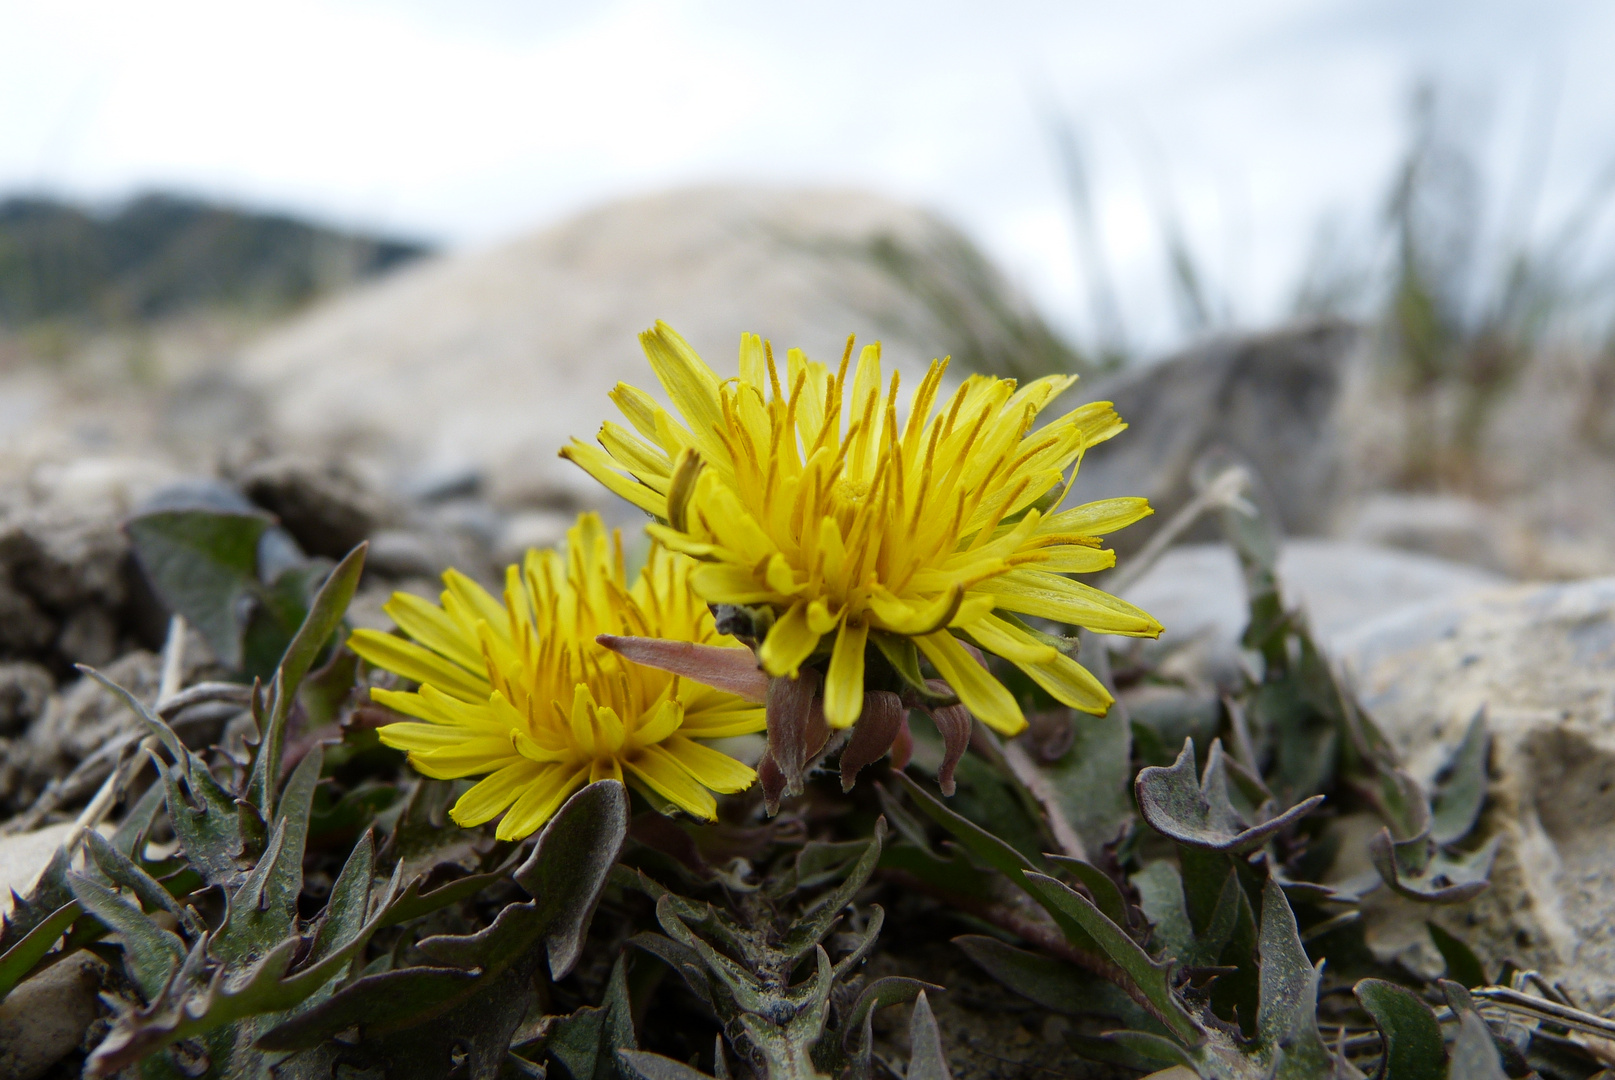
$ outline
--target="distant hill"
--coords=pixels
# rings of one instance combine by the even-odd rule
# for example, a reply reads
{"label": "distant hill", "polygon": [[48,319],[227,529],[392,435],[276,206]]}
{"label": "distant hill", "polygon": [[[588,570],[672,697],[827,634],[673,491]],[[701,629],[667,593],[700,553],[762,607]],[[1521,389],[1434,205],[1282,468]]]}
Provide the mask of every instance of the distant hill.
{"label": "distant hill", "polygon": [[322,293],[381,272],[426,253],[423,244],[329,229],[285,215],[256,213],[174,195],[148,193],[105,213],[48,198],[18,197],[0,201],[0,324],[19,327],[50,319],[104,325],[149,320],[201,309],[235,308],[274,313]]}

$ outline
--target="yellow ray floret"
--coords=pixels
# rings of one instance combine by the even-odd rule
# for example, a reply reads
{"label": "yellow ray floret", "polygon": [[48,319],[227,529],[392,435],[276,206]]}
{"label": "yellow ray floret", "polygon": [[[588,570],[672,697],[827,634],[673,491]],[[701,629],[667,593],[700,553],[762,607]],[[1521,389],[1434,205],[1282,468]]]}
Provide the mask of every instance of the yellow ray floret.
{"label": "yellow ray floret", "polygon": [[595,643],[598,634],[625,634],[744,648],[717,632],[709,609],[689,590],[690,559],[653,545],[646,567],[629,586],[619,535],[608,534],[597,515],[583,514],[568,534],[566,552],[529,551],[523,565],[508,568],[503,603],[458,571],[447,571],[440,604],[398,592],[384,608],[408,639],[371,630],[355,631],[348,643],[364,660],[421,684],[414,692],[372,689],[372,699],[414,719],[379,728],[384,744],[407,751],[414,768],[432,778],[484,777],[456,802],[451,815],[460,826],[476,826],[504,814],[496,832],[501,839],[519,839],[539,829],[575,789],[590,781],[609,777],[625,781],[704,820],[715,818],[714,792],[743,791],[756,777],[751,768],[695,740],[762,731],[766,723],[762,706],[652,668],[633,664]]}
{"label": "yellow ray floret", "polygon": [[834,727],[851,726],[862,711],[865,648],[872,632],[910,639],[978,718],[1009,735],[1026,725],[1016,700],[963,648],[961,637],[1016,664],[1056,699],[1085,712],[1104,713],[1113,699],[1090,673],[1019,620],[1025,614],[1114,635],[1157,636],[1162,626],[1144,611],[1064,575],[1106,569],[1116,561],[1098,538],[1152,513],[1144,498],[1110,499],[1054,513],[1085,450],[1125,428],[1109,402],[1083,405],[1037,427],[1039,413],[1076,378],[1050,375],[1021,387],[1011,380],[972,375],[944,400],[940,397],[946,361],[932,363],[899,422],[897,373],[884,383],[878,344],[864,348],[849,379],[851,342],[836,371],[792,349],[781,372],[768,345],[754,335],[742,336],[739,378],[720,379],[670,327],[660,323],[640,337],[648,359],[679,416],[675,418],[642,391],[621,383],[611,395],[635,431],[607,423],[596,447],[574,440],[561,452],[612,490],[662,520],[649,530],[664,545],[701,561],[691,586],[707,602],[770,607],[778,614],[758,652],[770,676],[795,675],[803,664],[826,659],[825,716]]}

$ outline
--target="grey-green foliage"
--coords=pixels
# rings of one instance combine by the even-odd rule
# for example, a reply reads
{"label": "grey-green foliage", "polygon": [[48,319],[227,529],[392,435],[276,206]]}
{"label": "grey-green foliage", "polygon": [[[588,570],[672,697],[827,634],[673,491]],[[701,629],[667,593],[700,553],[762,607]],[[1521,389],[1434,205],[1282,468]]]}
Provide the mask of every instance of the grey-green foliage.
{"label": "grey-green foliage", "polygon": [[[65,849],[4,931],[0,978],[19,979],[74,921],[60,952],[104,935],[116,949],[138,1000],[119,1001],[110,1030],[88,1059],[85,1076],[300,1078],[331,1075],[329,1034],[356,1025],[366,1037],[342,1052],[347,1061],[374,1063],[395,1075],[449,1075],[456,1054],[476,1080],[537,1069],[511,1053],[512,1034],[534,1005],[539,967],[560,978],[576,963],[595,907],[626,835],[629,800],[620,782],[604,781],[577,792],[550,822],[513,878],[534,900],[507,905],[476,934],[427,936],[415,944],[422,965],[394,967],[390,954],[370,959],[365,951],[376,931],[437,912],[513,875],[501,870],[471,873],[429,891],[423,887],[431,870],[445,861],[441,848],[407,857],[408,839],[430,781],[418,785],[391,828],[392,873],[380,872],[371,831],[355,843],[316,918],[299,915],[312,808],[325,757],[318,743],[305,752],[282,784],[287,732],[300,687],[337,631],[357,584],[365,553],[361,546],[333,570],[279,657],[268,686],[251,695],[258,735],[248,757],[220,774],[138,699],[91,671],[132,709],[151,733],[159,779],[110,840],[86,834],[87,865],[74,873]],[[161,806],[179,842],[177,868],[144,861],[145,838]],[[206,892],[223,899],[223,918],[214,926],[197,908]]]}
{"label": "grey-green foliage", "polygon": [[[1026,854],[902,776],[912,804],[947,832],[980,870],[997,871],[999,883],[973,881],[966,892],[918,827],[889,806],[903,838],[901,867],[1042,950],[1041,956],[980,936],[958,941],[984,971],[1048,1008],[1115,1021],[1110,1037],[1136,1067],[1173,1062],[1209,1079],[1266,1080],[1361,1076],[1356,1066],[1325,1044],[1317,1017],[1323,965],[1309,959],[1292,902],[1302,906],[1316,934],[1351,925],[1361,894],[1379,884],[1426,903],[1460,903],[1484,889],[1494,846],[1471,841],[1487,795],[1487,743],[1483,716],[1476,716],[1429,799],[1331,670],[1300,617],[1284,608],[1277,578],[1278,537],[1258,512],[1235,506],[1225,514],[1225,528],[1244,570],[1251,616],[1244,638],[1256,674],[1228,709],[1229,731],[1242,752],[1238,761],[1214,738],[1200,759],[1190,738],[1172,764],[1141,768],[1132,784],[1139,817],[1151,834],[1135,831],[1124,839],[1132,854],[1098,860]],[[1380,1048],[1356,1046],[1357,1054],[1376,1052],[1387,1080],[1446,1077],[1449,1064],[1440,1023],[1417,995],[1380,979],[1357,983],[1357,998],[1383,1032]],[[1384,881],[1320,884],[1329,840],[1306,820],[1328,797],[1367,803],[1387,824],[1368,852]],[[1484,971],[1464,944],[1446,934],[1436,939],[1456,978],[1484,982]],[[1005,886],[1043,907],[1060,940],[1019,914]],[[1132,1014],[1100,989],[1123,992]],[[1461,1060],[1486,1056],[1471,1046]]]}
{"label": "grey-green foliage", "polygon": [[[194,884],[223,890],[225,919],[215,930],[138,865],[135,854],[94,838],[86,841],[97,874],[67,874],[67,882],[79,904],[108,929],[145,1004],[123,1008],[85,1068],[88,1076],[110,1076],[137,1064],[143,1076],[169,1076],[176,1066],[160,1051],[181,1041],[196,1041],[187,1057],[202,1056],[211,1074],[251,1076],[263,1061],[248,1045],[275,1017],[300,1004],[341,976],[372,935],[398,887],[397,879],[373,896],[373,849],[368,835],[352,850],[318,925],[303,926],[297,912],[310,810],[324,755],[318,745],[306,753],[280,791],[281,752],[294,696],[316,654],[337,629],[357,584],[365,553],[361,547],[331,572],[281,661],[266,696],[254,694],[253,710],[260,729],[256,754],[241,791],[232,790],[142,702],[92,671],[138,715],[162,751],[154,756],[169,817]],[[179,933],[159,926],[156,915],[171,919]]]}
{"label": "grey-green foliage", "polygon": [[614,779],[591,784],[572,796],[541,833],[531,857],[515,872],[515,880],[535,899],[505,906],[487,927],[473,934],[433,936],[416,943],[428,963],[365,975],[267,1031],[255,1044],[261,1050],[309,1052],[298,1075],[314,1076],[330,1067],[319,1052],[336,1034],[355,1027],[361,1035],[359,1042],[344,1049],[345,1061],[382,1068],[390,1075],[449,1075],[458,1056],[470,1077],[490,1080],[511,1064],[511,1040],[538,998],[535,979],[544,968],[552,979],[566,975],[578,959],[586,930],[627,834],[629,807],[626,789]]}
{"label": "grey-green foliage", "polygon": [[[629,943],[667,963],[717,1019],[729,1044],[760,1074],[772,1080],[798,1080],[829,1075],[866,1079],[871,1071],[871,1014],[879,1007],[913,999],[927,984],[895,977],[878,980],[855,993],[856,977],[878,936],[885,915],[878,905],[868,908],[848,950],[833,961],[824,944],[880,861],[886,827],[881,821],[868,841],[851,844],[809,844],[786,872],[722,909],[674,894],[641,873],[623,875],[624,883],[655,897],[657,920],[666,934],[640,933]],[[650,1080],[684,1074],[677,1064],[644,1052],[620,1055],[635,1075]],[[945,1077],[929,1063],[919,1075]]]}
{"label": "grey-green foliage", "polygon": [[[239,508],[199,507],[154,510],[132,517],[125,526],[137,559],[154,590],[165,603],[195,626],[222,664],[250,676],[270,677],[310,610],[315,586],[330,568],[329,560],[304,558],[293,539],[276,525],[272,516],[244,502]],[[329,637],[316,643],[323,649]]]}

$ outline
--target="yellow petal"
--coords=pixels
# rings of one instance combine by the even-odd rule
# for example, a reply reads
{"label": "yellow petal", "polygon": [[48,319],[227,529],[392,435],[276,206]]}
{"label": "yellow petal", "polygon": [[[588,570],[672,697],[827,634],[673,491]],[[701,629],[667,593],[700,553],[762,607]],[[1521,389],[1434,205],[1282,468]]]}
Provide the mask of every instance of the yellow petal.
{"label": "yellow petal", "polygon": [[1031,569],[1021,569],[1004,574],[979,584],[977,588],[996,597],[998,606],[1006,610],[1052,619],[1103,633],[1143,637],[1158,637],[1162,629],[1158,621],[1137,607],[1085,584],[1053,574]]}
{"label": "yellow petal", "polygon": [[814,634],[821,636],[834,630],[840,623],[840,614],[831,612],[827,604],[821,599],[816,599],[808,603],[806,611],[807,624]]}
{"label": "yellow petal", "polygon": [[[452,745],[412,751],[410,755],[411,763],[420,771],[437,778],[456,778],[484,774],[518,761],[524,760],[514,747],[508,735],[504,737],[479,736],[463,738]],[[386,738],[383,742],[392,745]]]}
{"label": "yellow petal", "polygon": [[519,840],[535,832],[552,817],[567,797],[588,779],[589,771],[559,766],[550,766],[530,783],[511,807],[496,829],[496,837],[501,840]]}
{"label": "yellow petal", "polygon": [[372,686],[369,691],[372,700],[394,711],[436,724],[455,725],[457,720],[435,702],[416,692],[395,691]]}
{"label": "yellow petal", "polygon": [[669,398],[688,423],[697,445],[709,460],[727,462],[730,458],[714,431],[726,428],[719,395],[719,383],[714,374],[681,336],[665,323],[658,321],[653,328],[640,334],[640,340],[647,358]]}
{"label": "yellow petal", "polygon": [[754,604],[766,602],[774,598],[774,590],[765,586],[760,586],[749,569],[733,564],[706,564],[696,568],[690,575],[691,585],[700,596],[709,603]]}
{"label": "yellow petal", "polygon": [[812,630],[808,623],[805,604],[798,602],[773,624],[759,650],[759,661],[768,675],[797,677],[801,663],[810,657],[819,644],[820,634]]}
{"label": "yellow petal", "polygon": [[661,744],[704,787],[720,793],[734,793],[747,789],[757,776],[753,769],[728,755],[679,735],[674,735]]}
{"label": "yellow petal", "polygon": [[476,641],[466,636],[459,625],[441,607],[413,594],[396,591],[383,609],[410,638],[467,669],[480,672],[483,668],[483,658]]}
{"label": "yellow petal", "polygon": [[865,647],[868,633],[867,624],[860,620],[848,620],[841,628],[834,645],[824,690],[824,709],[825,717],[830,726],[838,729],[851,727],[857,720],[863,708]]}
{"label": "yellow petal", "polygon": [[1004,736],[1013,736],[1025,729],[1027,725],[1019,705],[1011,694],[984,668],[978,663],[950,633],[943,631],[915,639],[917,645],[973,715]]}
{"label": "yellow petal", "polygon": [[726,704],[712,709],[687,709],[679,732],[693,738],[712,739],[752,733],[766,730],[766,710],[760,706],[736,707]]}
{"label": "yellow petal", "polygon": [[526,785],[538,777],[545,766],[523,760],[517,760],[486,777],[461,796],[449,813],[451,817],[458,825],[468,827],[483,824],[507,809],[519,796]]}
{"label": "yellow petal", "polygon": [[636,478],[654,490],[665,495],[670,487],[671,462],[668,456],[659,449],[648,445],[618,425],[606,421],[597,436],[602,447],[621,467],[625,468]]}
{"label": "yellow petal", "polygon": [[657,517],[666,517],[666,496],[617,471],[618,462],[603,451],[573,438],[560,452],[560,456],[573,462],[613,493]]}
{"label": "yellow petal", "polygon": [[1091,573],[1111,568],[1115,565],[1116,557],[1114,550],[1072,545],[1061,545],[1057,547],[1035,549],[1027,554],[1036,555],[1034,566],[1041,570],[1054,573]]}
{"label": "yellow petal", "polygon": [[683,709],[678,701],[671,699],[663,701],[650,716],[633,732],[629,746],[642,746],[661,742],[679,729],[684,719]]}
{"label": "yellow petal", "polygon": [[1067,532],[1093,536],[1105,535],[1130,525],[1154,513],[1146,498],[1122,497],[1091,502],[1050,516],[1042,521],[1039,532]]}
{"label": "yellow petal", "polygon": [[714,820],[716,816],[716,803],[713,797],[678,761],[674,756],[660,746],[645,747],[637,756],[622,762],[626,770],[652,790],[691,815],[704,820]]}
{"label": "yellow petal", "polygon": [[1052,658],[1035,662],[1014,661],[1018,667],[1058,701],[1077,710],[1097,715],[1105,715],[1115,699],[1096,677],[1070,657],[1051,649]]}
{"label": "yellow petal", "polygon": [[946,592],[930,600],[899,598],[880,586],[873,590],[869,600],[870,606],[882,629],[904,635],[917,636],[935,632],[948,626],[955,618],[964,600],[964,587],[956,584]]}
{"label": "yellow petal", "polygon": [[382,744],[392,748],[407,751],[430,751],[442,748],[463,746],[469,743],[479,743],[486,747],[491,758],[508,757],[510,753],[509,740],[496,735],[479,735],[457,727],[426,723],[400,722],[381,726],[376,730]]}
{"label": "yellow petal", "polygon": [[1053,647],[1039,642],[1011,624],[990,615],[963,626],[984,650],[1018,663],[1041,663],[1059,654]]}
{"label": "yellow petal", "polygon": [[431,685],[444,692],[466,701],[485,701],[492,690],[483,672],[471,672],[420,646],[392,635],[369,629],[355,630],[349,639],[349,647],[369,663],[425,685]]}

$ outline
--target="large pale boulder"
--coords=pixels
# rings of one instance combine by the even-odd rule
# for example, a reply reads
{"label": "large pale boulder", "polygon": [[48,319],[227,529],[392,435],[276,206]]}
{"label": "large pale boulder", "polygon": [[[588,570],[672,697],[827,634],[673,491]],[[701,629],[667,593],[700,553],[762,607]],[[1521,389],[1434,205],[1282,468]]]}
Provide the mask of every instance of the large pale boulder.
{"label": "large pale boulder", "polygon": [[[1132,368],[1083,388],[1085,397],[1113,401],[1130,430],[1087,453],[1073,497],[1083,500],[1126,495],[1146,495],[1160,513],[1171,513],[1194,496],[1197,474],[1220,460],[1242,460],[1258,478],[1258,494],[1288,535],[1321,535],[1331,531],[1350,461],[1340,416],[1360,351],[1361,332],[1350,324],[1330,322],[1291,328],[1257,336],[1231,336],[1201,343],[1159,363]],[[1123,551],[1146,540],[1148,531],[1127,530],[1113,539]],[[1192,538],[1211,538],[1219,533],[1214,521],[1206,521]]]}
{"label": "large pale boulder", "polygon": [[[1324,540],[1291,540],[1283,545],[1278,568],[1286,603],[1303,611],[1320,640],[1327,644],[1377,616],[1421,602],[1459,597],[1503,583],[1503,578],[1479,568],[1434,557],[1364,543]],[[1220,645],[1233,647],[1246,626],[1248,610],[1242,577],[1234,551],[1226,544],[1187,544],[1171,549],[1126,591],[1126,598],[1153,614],[1166,628],[1161,641],[1170,645],[1205,636]]]}
{"label": "large pale boulder", "polygon": [[1432,917],[1475,947],[1493,974],[1505,959],[1560,981],[1586,1006],[1602,1012],[1615,1005],[1615,674],[1615,577],[1564,584],[1513,586],[1419,606],[1358,627],[1337,642],[1338,653],[1355,679],[1363,704],[1401,752],[1412,774],[1427,781],[1447,758],[1474,712],[1484,705],[1492,738],[1490,803],[1481,830],[1502,840],[1489,891],[1462,907],[1427,911],[1390,903],[1377,913],[1369,933],[1394,949],[1400,928],[1422,936],[1422,918]]}
{"label": "large pale boulder", "polygon": [[850,332],[865,342],[882,339],[886,361],[910,386],[933,357],[948,354],[1002,370],[1066,359],[1056,340],[963,237],[928,213],[876,196],[858,192],[706,187],[613,203],[497,248],[430,260],[327,304],[247,351],[240,373],[264,395],[267,425],[280,441],[302,453],[349,452],[379,462],[399,479],[427,480],[472,471],[483,473],[503,503],[598,499],[596,487],[555,453],[570,435],[592,439],[601,421],[618,415],[605,395],[620,380],[656,389],[635,337],[659,318],[671,323],[721,372],[732,369],[741,332],[761,332],[780,350],[799,345],[813,358],[836,362]]}

